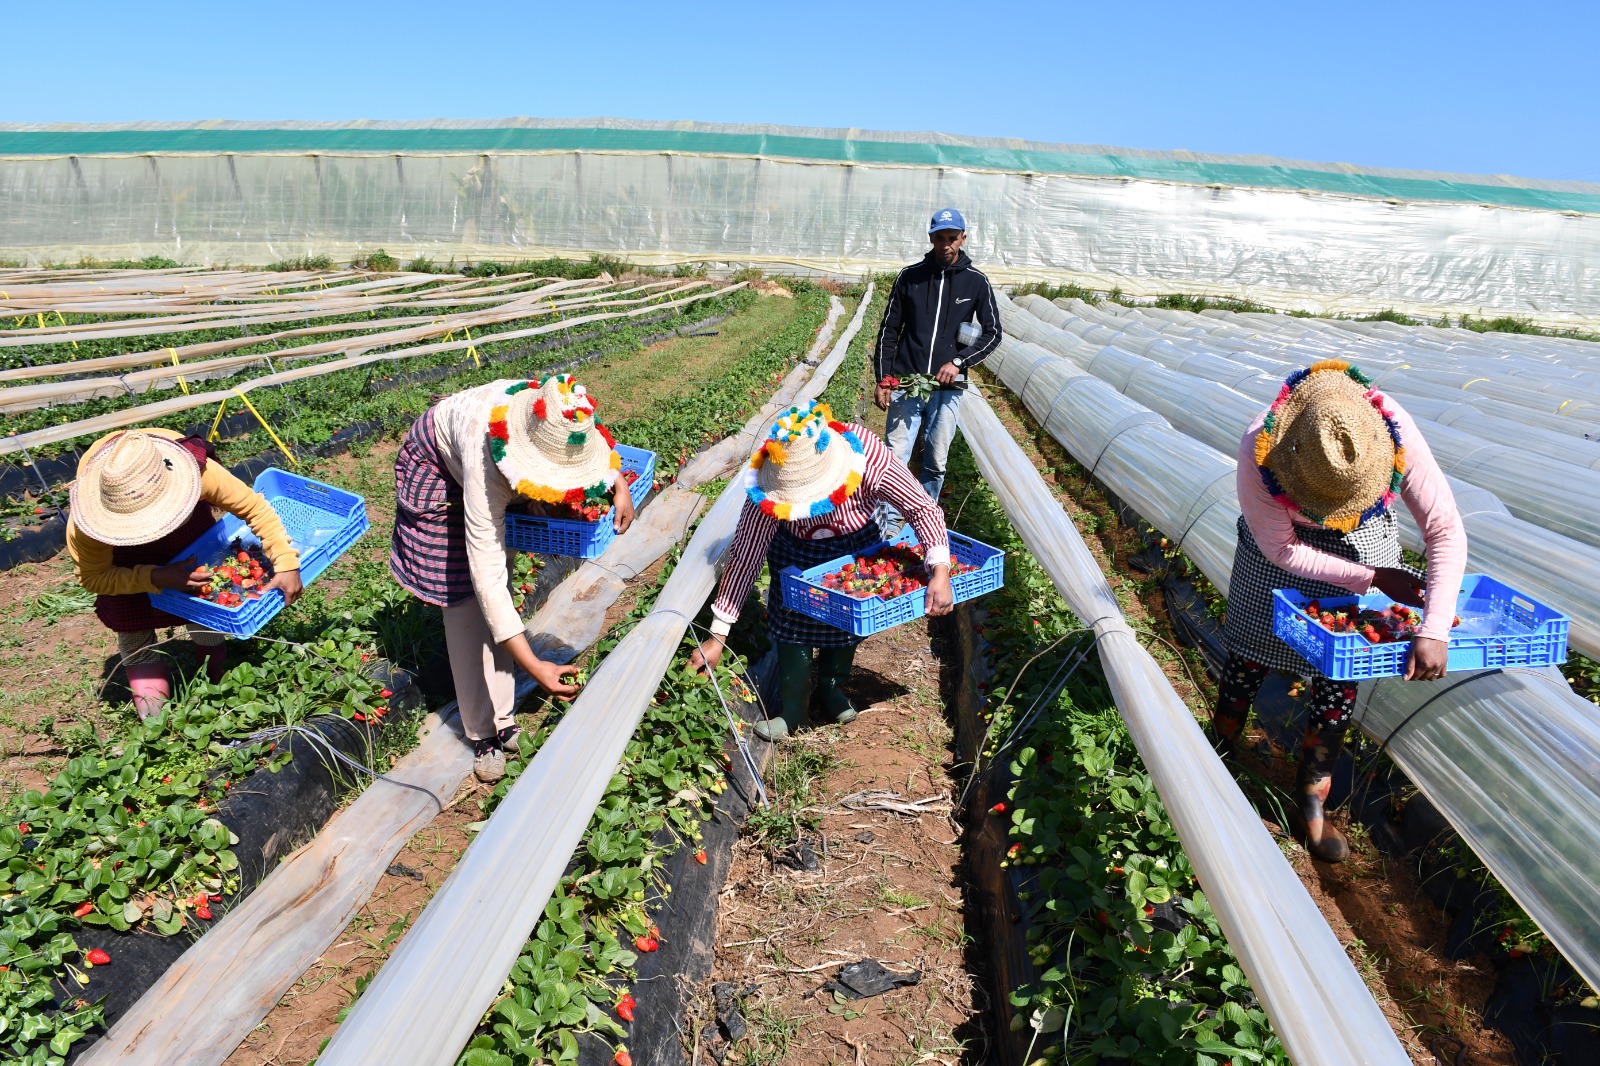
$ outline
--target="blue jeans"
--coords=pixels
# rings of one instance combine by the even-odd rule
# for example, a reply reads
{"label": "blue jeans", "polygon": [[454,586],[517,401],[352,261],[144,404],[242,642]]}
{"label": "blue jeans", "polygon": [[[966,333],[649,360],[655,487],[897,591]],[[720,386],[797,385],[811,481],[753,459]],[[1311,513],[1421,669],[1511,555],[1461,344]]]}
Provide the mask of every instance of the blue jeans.
{"label": "blue jeans", "polygon": [[[926,492],[937,504],[944,480],[949,450],[957,428],[958,408],[963,392],[959,390],[935,390],[927,400],[910,396],[898,388],[892,393],[886,419],[886,443],[897,458],[909,466],[917,439],[923,437],[923,446],[920,479]],[[885,505],[881,516],[898,524],[899,517],[891,506]]]}

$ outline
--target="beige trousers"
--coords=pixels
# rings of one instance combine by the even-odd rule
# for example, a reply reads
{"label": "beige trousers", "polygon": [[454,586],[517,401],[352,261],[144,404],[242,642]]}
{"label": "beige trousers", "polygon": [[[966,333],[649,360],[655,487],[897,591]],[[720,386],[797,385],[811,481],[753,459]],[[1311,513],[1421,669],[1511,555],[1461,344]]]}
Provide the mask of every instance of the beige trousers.
{"label": "beige trousers", "polygon": [[464,731],[470,740],[487,739],[514,723],[515,695],[514,661],[509,653],[495,643],[477,600],[473,598],[442,609],[447,650]]}

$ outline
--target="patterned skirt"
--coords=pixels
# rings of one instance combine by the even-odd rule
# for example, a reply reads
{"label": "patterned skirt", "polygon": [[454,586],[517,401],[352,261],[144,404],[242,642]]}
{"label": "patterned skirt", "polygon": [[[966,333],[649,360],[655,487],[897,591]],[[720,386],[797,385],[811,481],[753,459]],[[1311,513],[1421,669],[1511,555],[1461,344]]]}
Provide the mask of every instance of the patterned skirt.
{"label": "patterned skirt", "polygon": [[[1242,515],[1237,522],[1238,538],[1228,597],[1224,637],[1228,651],[1269,667],[1303,675],[1315,672],[1308,662],[1272,633],[1273,589],[1291,588],[1310,598],[1347,597],[1352,593],[1343,587],[1300,577],[1267,560]],[[1319,527],[1294,526],[1298,539],[1308,547],[1372,567],[1397,567],[1419,577],[1421,572],[1403,563],[1395,513],[1391,510],[1345,534]]]}
{"label": "patterned skirt", "polygon": [[438,451],[434,434],[434,412],[432,408],[411,425],[396,460],[396,515],[391,547],[390,569],[397,582],[424,602],[445,607],[475,597],[468,561],[462,488],[450,474]]}
{"label": "patterned skirt", "polygon": [[800,539],[787,531],[786,523],[780,523],[768,550],[767,561],[769,570],[768,627],[770,639],[775,643],[822,647],[849,647],[859,644],[862,639],[820,620],[787,608],[783,603],[781,572],[791,566],[804,570],[842,556],[856,553],[882,540],[882,534],[877,522],[869,520],[861,529],[834,537],[815,540]]}

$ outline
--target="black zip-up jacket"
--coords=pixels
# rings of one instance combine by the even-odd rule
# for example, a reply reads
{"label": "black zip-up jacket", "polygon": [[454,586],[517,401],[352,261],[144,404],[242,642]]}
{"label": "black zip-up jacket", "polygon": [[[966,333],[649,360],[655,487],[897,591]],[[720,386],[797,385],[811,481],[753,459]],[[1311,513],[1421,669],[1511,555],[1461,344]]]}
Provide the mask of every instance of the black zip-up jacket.
{"label": "black zip-up jacket", "polygon": [[[956,360],[961,372],[951,389],[965,389],[967,369],[983,361],[998,345],[1002,336],[998,310],[989,282],[963,251],[953,266],[944,268],[931,249],[924,259],[900,271],[889,298],[873,361],[877,380],[887,377],[903,378],[911,374],[933,375],[943,364]],[[982,331],[976,342],[963,348],[956,337],[960,325],[975,318]]]}

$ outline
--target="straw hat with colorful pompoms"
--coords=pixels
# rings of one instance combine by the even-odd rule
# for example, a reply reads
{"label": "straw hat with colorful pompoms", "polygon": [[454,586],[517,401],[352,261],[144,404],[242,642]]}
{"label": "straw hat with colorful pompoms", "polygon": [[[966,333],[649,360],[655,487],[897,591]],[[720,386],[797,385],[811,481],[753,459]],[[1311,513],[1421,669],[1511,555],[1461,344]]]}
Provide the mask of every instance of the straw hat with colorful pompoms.
{"label": "straw hat with colorful pompoms", "polygon": [[813,402],[803,407],[791,407],[773,426],[766,441],[755,451],[743,475],[747,495],[762,511],[782,520],[818,517],[832,512],[859,489],[865,470],[865,448],[858,435],[835,419],[825,403]]}
{"label": "straw hat with colorful pompoms", "polygon": [[1386,399],[1360,370],[1343,360],[1324,360],[1289,375],[1255,439],[1255,457],[1260,474],[1269,492],[1284,506],[1329,529],[1346,533],[1387,511],[1400,491],[1406,468],[1406,457],[1399,427]]}
{"label": "straw hat with colorful pompoms", "polygon": [[582,505],[606,499],[622,463],[611,434],[596,418],[596,403],[570,375],[549,375],[537,381],[515,381],[490,409],[488,430],[491,455],[501,473],[521,496],[546,503]]}

